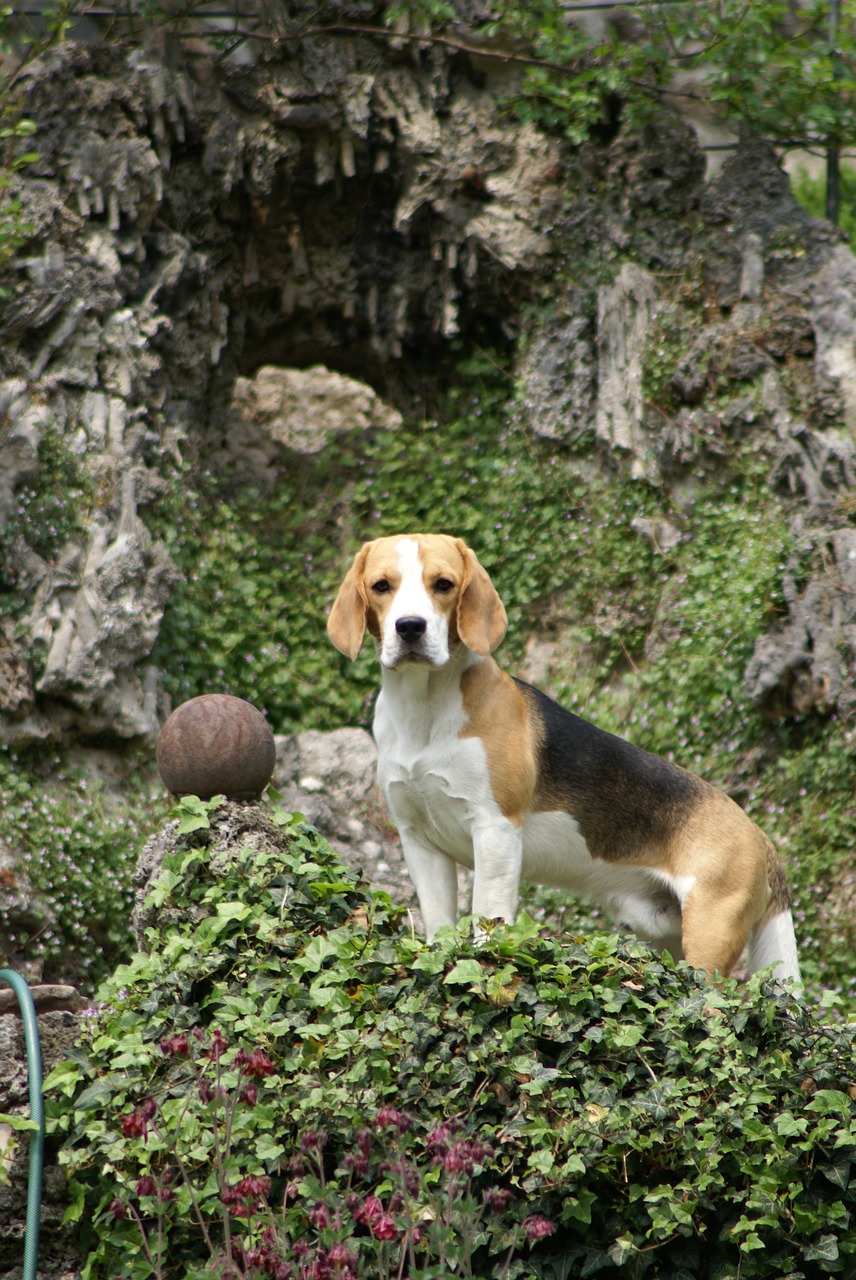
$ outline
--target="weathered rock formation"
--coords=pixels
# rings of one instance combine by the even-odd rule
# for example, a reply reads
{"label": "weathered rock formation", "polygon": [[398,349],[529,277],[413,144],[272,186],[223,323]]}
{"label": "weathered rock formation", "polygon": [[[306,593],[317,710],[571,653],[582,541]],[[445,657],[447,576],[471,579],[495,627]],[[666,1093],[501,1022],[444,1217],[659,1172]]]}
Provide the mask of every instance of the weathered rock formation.
{"label": "weathered rock formation", "polygon": [[233,390],[232,415],[225,437],[225,448],[234,466],[258,476],[281,459],[284,450],[312,455],[334,444],[340,435],[353,430],[393,429],[401,425],[401,413],[383,402],[374,390],[365,383],[316,365],[304,370],[265,365],[251,378],[237,377]]}
{"label": "weathered rock formation", "polygon": [[[761,642],[746,683],[754,698],[848,707],[855,615],[847,520],[835,511],[853,473],[852,419],[856,416],[856,263],[834,230],[799,211],[772,153],[749,142],[706,187],[703,160],[690,134],[676,122],[576,152],[500,113],[481,67],[436,47],[295,28],[294,44],[244,65],[187,56],[181,50],[69,45],[27,70],[21,86],[39,130],[39,158],[18,181],[23,211],[35,230],[0,310],[0,508],[7,579],[19,600],[0,633],[0,738],[17,744],[77,735],[152,736],[165,710],[159,673],[149,658],[177,572],[149,517],[151,505],[199,454],[270,473],[291,452],[324,448],[343,425],[389,423],[392,411],[375,393],[408,407],[408,370],[443,367],[448,339],[457,333],[516,334],[523,325],[517,308],[560,263],[575,263],[574,283],[528,323],[519,409],[536,433],[557,440],[592,440],[602,457],[677,491],[693,471],[716,466],[730,440],[750,435],[770,457],[776,484],[802,498],[800,520],[829,546],[836,571],[795,592],[787,625]],[[36,501],[50,473],[67,494],[46,520]],[[651,382],[658,363],[672,364],[658,403]]]}
{"label": "weathered rock formation", "polygon": [[403,863],[398,836],[387,815],[376,781],[377,749],[371,736],[360,728],[346,728],[329,732],[310,731],[277,737],[277,762],[274,783],[288,809],[300,813],[323,834],[349,864],[365,874],[374,886],[388,892],[395,901],[409,903],[415,919],[419,919],[414,891]]}
{"label": "weathered rock formation", "polygon": [[[368,425],[389,414],[366,387],[361,407],[335,378],[358,372],[378,384],[395,383],[399,359],[440,360],[447,337],[474,324],[495,327],[520,276],[539,272],[551,247],[544,232],[560,202],[556,142],[501,120],[492,97],[443,57],[329,34],[307,38],[285,56],[247,67],[179,57],[179,66],[144,50],[69,45],[23,75],[21,89],[39,129],[39,158],[21,180],[19,195],[35,234],[12,277],[1,315],[0,513],[10,581],[22,604],[0,639],[2,737],[18,744],[70,734],[152,735],[163,711],[158,674],[148,657],[177,574],[161,541],[146,527],[147,508],[200,449],[269,457],[270,446],[315,449],[327,439],[336,410]],[[57,455],[79,494],[58,513],[51,536],[33,537],[25,506],[49,466]],[[295,424],[293,396],[320,393],[325,429]],[[334,369],[322,393],[310,386],[313,363]]]}
{"label": "weathered rock formation", "polygon": [[[576,288],[534,333],[522,366],[522,409],[534,433],[571,441],[589,438],[636,475],[669,489],[678,507],[690,505],[697,476],[722,471],[735,447],[748,441],[767,467],[771,485],[792,498],[795,551],[782,582],[788,618],[760,639],[745,676],[748,695],[776,715],[853,710],[856,662],[853,564],[854,546],[849,497],[856,474],[856,447],[852,427],[856,282],[854,258],[833,228],[806,215],[796,203],[769,147],[748,141],[711,183],[702,187],[697,170],[672,176],[666,168],[659,187],[641,180],[642,164],[622,192],[623,216],[605,224],[607,239],[623,249],[638,218],[644,230],[633,235],[639,261],[621,266],[611,282],[597,287],[595,315]],[[623,154],[621,139],[603,161],[610,177]],[[645,221],[651,202],[668,218],[660,230]],[[813,557],[817,566],[804,581],[797,567]],[[675,205],[676,188],[683,193],[684,206]]]}

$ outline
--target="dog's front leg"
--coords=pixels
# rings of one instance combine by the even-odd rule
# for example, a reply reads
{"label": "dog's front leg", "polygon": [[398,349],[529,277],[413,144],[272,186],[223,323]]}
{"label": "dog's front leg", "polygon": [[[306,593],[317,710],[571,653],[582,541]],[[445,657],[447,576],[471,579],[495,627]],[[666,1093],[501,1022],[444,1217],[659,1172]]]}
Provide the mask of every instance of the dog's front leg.
{"label": "dog's front leg", "polygon": [[472,913],[475,918],[502,919],[509,923],[514,921],[517,909],[523,852],[522,830],[507,818],[492,818],[476,825],[473,830],[474,874]]}
{"label": "dog's front leg", "polygon": [[454,926],[457,920],[457,901],[458,887],[457,864],[443,852],[404,825],[399,831],[406,864],[417,894],[427,940],[431,940],[439,928],[446,925]]}

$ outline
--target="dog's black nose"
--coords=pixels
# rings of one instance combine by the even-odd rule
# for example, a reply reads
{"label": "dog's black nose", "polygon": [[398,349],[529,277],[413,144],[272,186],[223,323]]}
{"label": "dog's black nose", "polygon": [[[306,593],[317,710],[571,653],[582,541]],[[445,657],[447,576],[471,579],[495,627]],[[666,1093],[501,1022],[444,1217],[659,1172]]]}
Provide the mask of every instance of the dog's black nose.
{"label": "dog's black nose", "polygon": [[397,634],[405,641],[415,641],[425,634],[428,625],[424,618],[417,616],[404,616],[396,620],[395,627]]}

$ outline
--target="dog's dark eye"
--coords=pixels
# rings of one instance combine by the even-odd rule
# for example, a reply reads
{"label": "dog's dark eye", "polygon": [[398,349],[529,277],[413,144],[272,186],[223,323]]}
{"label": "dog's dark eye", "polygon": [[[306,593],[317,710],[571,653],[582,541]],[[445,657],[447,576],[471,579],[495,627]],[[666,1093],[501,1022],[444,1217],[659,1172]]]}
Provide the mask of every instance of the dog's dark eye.
{"label": "dog's dark eye", "polygon": [[434,591],[440,594],[446,594],[454,589],[454,584],[451,580],[441,577],[436,580],[433,587]]}
{"label": "dog's dark eye", "polygon": [[372,590],[378,594],[383,594],[387,593],[391,590],[391,586],[388,580],[382,579],[372,585]]}

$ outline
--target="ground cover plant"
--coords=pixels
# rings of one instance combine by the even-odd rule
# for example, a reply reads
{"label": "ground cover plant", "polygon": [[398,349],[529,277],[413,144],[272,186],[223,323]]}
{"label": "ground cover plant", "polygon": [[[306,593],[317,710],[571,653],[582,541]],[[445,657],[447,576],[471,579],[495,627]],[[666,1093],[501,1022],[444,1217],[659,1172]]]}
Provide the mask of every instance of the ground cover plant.
{"label": "ground cover plant", "polygon": [[[474,949],[467,925],[429,947],[412,937],[384,896],[371,893],[299,817],[216,802],[183,808],[150,899],[147,947],[102,988],[103,1005],[74,1060],[56,1069],[48,1083],[55,1133],[64,1134],[73,1201],[69,1214],[89,1247],[85,1277],[390,1276],[847,1276],[856,1273],[856,1083],[852,1028],[826,1026],[757,977],[742,991],[730,980],[721,986],[606,932],[562,941],[543,935],[527,916]],[[265,833],[250,845],[240,830]]]}
{"label": "ground cover plant", "polygon": [[[7,901],[0,901],[0,933],[12,952],[41,964],[46,981],[70,982],[87,994],[133,949],[131,922],[133,868],[151,824],[166,814],[168,805],[152,766],[132,751],[124,761],[117,756],[113,772],[122,779],[121,797],[108,793],[101,781],[78,760],[76,764],[58,752],[1,750],[0,755],[0,841],[18,854],[18,868],[44,907],[44,917],[19,918]],[[140,824],[140,811],[147,813],[147,823]]]}

